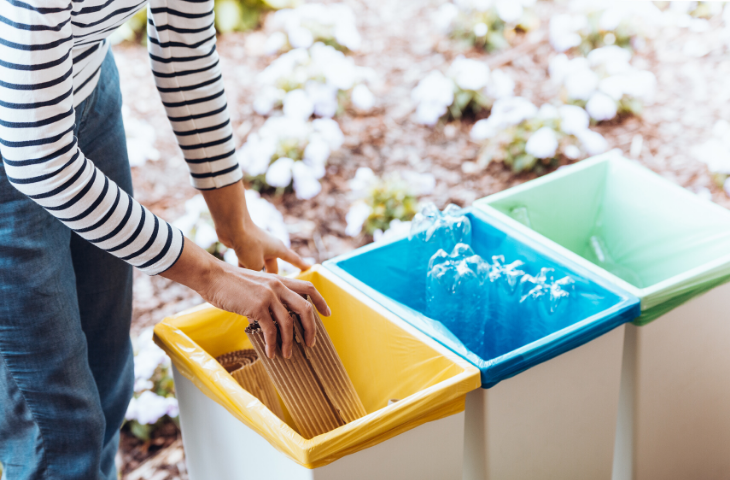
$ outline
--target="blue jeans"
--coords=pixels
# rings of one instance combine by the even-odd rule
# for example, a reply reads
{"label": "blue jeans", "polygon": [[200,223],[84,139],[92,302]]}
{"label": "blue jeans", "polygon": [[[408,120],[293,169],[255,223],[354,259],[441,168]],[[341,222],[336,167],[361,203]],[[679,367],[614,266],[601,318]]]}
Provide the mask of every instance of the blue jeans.
{"label": "blue jeans", "polygon": [[[117,479],[114,461],[118,447],[120,427],[133,391],[133,356],[129,334],[132,306],[132,270],[129,265],[85,241],[10,184],[0,162],[0,458],[8,480],[52,479],[56,480]],[[110,50],[102,66],[98,85],[92,94],[77,107],[75,132],[82,152],[125,191],[132,195],[132,185],[121,113],[121,96],[118,72]]]}

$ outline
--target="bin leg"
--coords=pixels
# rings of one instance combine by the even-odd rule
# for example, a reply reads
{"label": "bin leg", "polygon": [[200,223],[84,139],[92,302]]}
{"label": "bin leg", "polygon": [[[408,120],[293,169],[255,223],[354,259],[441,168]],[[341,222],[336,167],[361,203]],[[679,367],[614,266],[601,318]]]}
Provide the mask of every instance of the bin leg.
{"label": "bin leg", "polygon": [[730,317],[728,313],[730,283],[716,288],[682,305],[651,323],[637,329],[636,402],[636,415],[634,423],[634,480],[684,480],[688,479],[719,480],[730,480]]}
{"label": "bin leg", "polygon": [[630,324],[625,326],[624,347],[622,365],[618,415],[614,451],[614,458],[612,480],[633,480],[634,452],[634,435],[636,380],[636,364],[638,327]]}
{"label": "bin leg", "polygon": [[[624,331],[622,326],[582,346],[502,382],[490,389],[481,389],[467,395],[466,423],[468,431],[465,449],[471,456],[465,459],[465,480],[588,480],[610,480],[611,476],[620,384]],[[482,432],[472,428],[479,420]]]}

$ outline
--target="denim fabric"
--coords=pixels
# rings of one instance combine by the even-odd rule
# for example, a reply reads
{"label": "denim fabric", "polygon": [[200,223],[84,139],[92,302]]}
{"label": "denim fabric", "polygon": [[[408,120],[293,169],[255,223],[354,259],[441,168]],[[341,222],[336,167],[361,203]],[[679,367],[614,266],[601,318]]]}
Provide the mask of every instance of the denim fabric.
{"label": "denim fabric", "polygon": [[[0,161],[0,458],[8,480],[52,479],[56,480],[117,479],[114,460],[119,440],[119,430],[133,390],[133,358],[129,334],[132,304],[132,270],[129,265],[83,240],[35,203],[11,186]],[[98,87],[76,110],[76,133],[81,150],[110,178],[131,195],[132,185],[121,113],[122,102],[117,69],[110,51],[102,65]]]}

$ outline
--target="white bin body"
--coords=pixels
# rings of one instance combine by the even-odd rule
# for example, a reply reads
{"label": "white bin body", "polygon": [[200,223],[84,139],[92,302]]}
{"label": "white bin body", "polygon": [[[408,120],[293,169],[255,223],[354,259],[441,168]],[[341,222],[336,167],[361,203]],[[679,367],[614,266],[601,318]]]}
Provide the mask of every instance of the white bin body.
{"label": "white bin body", "polygon": [[506,380],[489,389],[480,389],[467,394],[464,480],[611,480],[611,475],[621,373],[624,325],[586,344]]}
{"label": "white bin body", "polygon": [[625,362],[622,381],[620,418],[617,435],[614,480],[730,480],[730,312],[730,284],[725,284],[687,302],[644,327],[627,326]]}
{"label": "white bin body", "polygon": [[622,326],[578,348],[523,372],[488,389],[479,389],[467,395],[464,474],[464,480],[610,480],[619,396],[624,330]]}
{"label": "white bin body", "polygon": [[315,469],[304,468],[277,450],[264,439],[235,418],[221,406],[207,397],[173,367],[176,392],[180,409],[180,422],[187,466],[190,480],[389,480],[406,480],[410,479],[429,480],[462,480],[463,441],[464,437],[464,412],[422,425],[391,439],[367,449],[344,457],[326,466]]}

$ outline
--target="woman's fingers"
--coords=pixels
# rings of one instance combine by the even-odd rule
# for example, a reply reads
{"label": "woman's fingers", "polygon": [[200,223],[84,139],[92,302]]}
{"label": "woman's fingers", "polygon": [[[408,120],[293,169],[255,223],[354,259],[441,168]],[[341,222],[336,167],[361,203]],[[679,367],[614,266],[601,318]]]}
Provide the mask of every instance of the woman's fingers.
{"label": "woman's fingers", "polygon": [[305,341],[306,345],[310,347],[314,346],[316,339],[316,324],[314,316],[315,314],[314,309],[310,303],[299,295],[283,286],[281,300],[286,303],[290,309],[299,315],[304,331]]}
{"label": "woman's fingers", "polygon": [[276,258],[265,259],[265,264],[267,274],[268,273],[277,274],[278,272],[278,262]]}
{"label": "woman's fingers", "polygon": [[275,358],[277,343],[277,327],[267,309],[262,309],[255,320],[258,321],[264,334],[266,355],[271,359]]}
{"label": "woman's fingers", "polygon": [[325,316],[331,316],[331,311],[326,302],[319,292],[316,289],[311,282],[295,279],[284,277],[280,277],[281,281],[288,289],[301,295],[309,295],[318,311]]}
{"label": "woman's fingers", "polygon": [[305,270],[311,267],[310,263],[304,261],[300,256],[291,249],[286,247],[283,243],[279,242],[281,243],[279,251],[277,252],[277,256],[283,260],[302,270]]}
{"label": "woman's fingers", "polygon": [[279,299],[275,298],[273,302],[271,303],[270,308],[277,322],[282,341],[282,355],[287,359],[291,358],[293,343],[293,322],[287,309],[283,305]]}
{"label": "woman's fingers", "polygon": [[265,266],[266,266],[264,262],[259,260],[246,262],[239,257],[238,267],[252,270],[258,272],[262,271]]}
{"label": "woman's fingers", "polygon": [[[276,258],[266,262],[268,273],[234,269],[231,273],[245,282],[247,294],[227,282],[215,282],[222,287],[215,290],[209,301],[220,308],[230,311],[237,311],[259,321],[263,332],[266,345],[266,355],[272,359],[277,353],[277,340],[281,342],[281,352],[284,358],[291,358],[294,340],[293,321],[290,315],[289,309],[300,317],[304,332],[304,343],[311,348],[316,340],[315,306],[324,316],[330,316],[331,312],[324,299],[310,282],[279,276],[270,271],[276,268]],[[311,297],[314,306],[303,297],[307,295]],[[248,302],[249,308],[243,306]]]}

